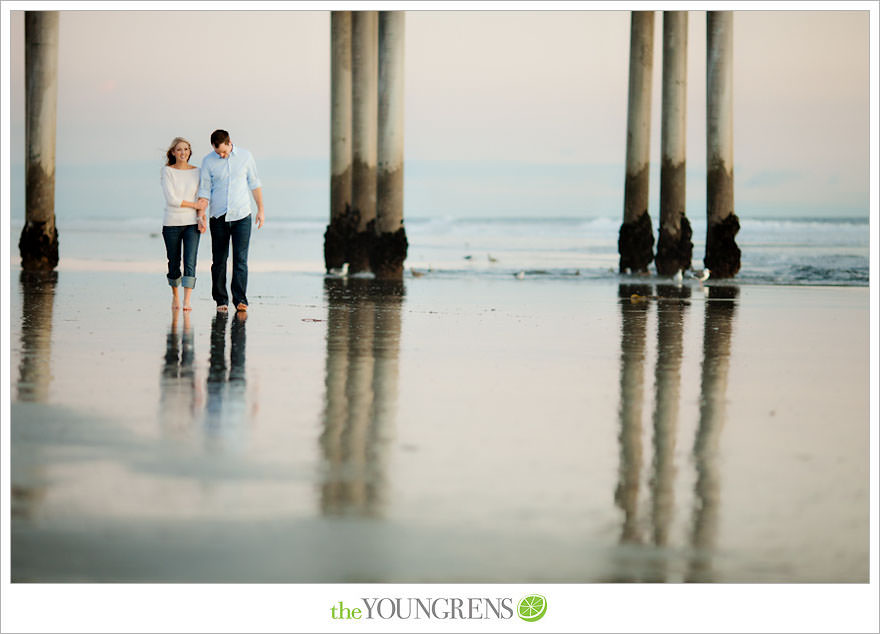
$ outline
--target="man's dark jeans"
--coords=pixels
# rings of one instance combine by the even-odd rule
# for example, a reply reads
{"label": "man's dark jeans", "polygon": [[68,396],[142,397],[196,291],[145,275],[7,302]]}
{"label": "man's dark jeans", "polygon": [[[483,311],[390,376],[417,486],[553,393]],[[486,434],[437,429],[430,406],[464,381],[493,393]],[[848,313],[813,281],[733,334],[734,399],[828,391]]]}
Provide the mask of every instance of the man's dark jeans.
{"label": "man's dark jeans", "polygon": [[226,306],[229,302],[226,288],[227,264],[230,240],[232,244],[232,271],[231,288],[233,305],[237,307],[241,303],[248,305],[246,294],[248,272],[247,260],[252,221],[252,215],[227,223],[225,214],[217,218],[210,218],[209,222],[211,235],[213,260],[211,268],[212,278],[212,296],[218,306]]}

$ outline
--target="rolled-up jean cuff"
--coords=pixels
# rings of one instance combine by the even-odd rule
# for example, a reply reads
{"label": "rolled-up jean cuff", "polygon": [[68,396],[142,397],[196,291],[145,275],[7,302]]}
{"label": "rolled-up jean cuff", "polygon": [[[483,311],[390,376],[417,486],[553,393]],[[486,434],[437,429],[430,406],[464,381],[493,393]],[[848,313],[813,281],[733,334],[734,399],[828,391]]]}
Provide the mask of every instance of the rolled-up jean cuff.
{"label": "rolled-up jean cuff", "polygon": [[181,277],[179,277],[175,279],[169,278],[167,278],[170,287],[177,287],[181,285]]}
{"label": "rolled-up jean cuff", "polygon": [[181,281],[182,279],[182,287],[187,288],[194,289],[196,281],[196,277],[192,276],[182,276]]}

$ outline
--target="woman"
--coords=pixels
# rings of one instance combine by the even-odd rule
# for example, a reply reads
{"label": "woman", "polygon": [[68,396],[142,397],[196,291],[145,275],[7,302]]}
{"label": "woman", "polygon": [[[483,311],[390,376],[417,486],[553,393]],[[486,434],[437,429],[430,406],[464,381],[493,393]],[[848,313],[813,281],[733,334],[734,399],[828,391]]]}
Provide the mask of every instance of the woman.
{"label": "woman", "polygon": [[[199,169],[188,162],[192,154],[190,142],[178,136],[172,142],[166,153],[167,162],[161,171],[161,182],[166,202],[162,234],[165,242],[168,261],[168,271],[167,278],[173,294],[172,310],[178,310],[180,306],[178,290],[179,286],[184,286],[183,311],[191,311],[190,297],[195,284],[195,275],[197,255],[200,233],[204,233],[207,227],[204,210],[198,210],[196,203],[196,196],[199,184]],[[181,276],[181,253],[183,261],[183,273]]]}

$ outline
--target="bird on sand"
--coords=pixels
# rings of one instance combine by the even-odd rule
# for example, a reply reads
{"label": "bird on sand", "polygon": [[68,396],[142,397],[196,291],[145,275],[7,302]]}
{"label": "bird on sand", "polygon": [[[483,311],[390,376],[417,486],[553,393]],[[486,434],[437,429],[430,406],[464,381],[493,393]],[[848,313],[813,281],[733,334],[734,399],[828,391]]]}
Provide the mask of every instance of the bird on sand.
{"label": "bird on sand", "polygon": [[520,271],[513,275],[519,280],[523,280],[525,277],[525,273],[524,271]]}
{"label": "bird on sand", "polygon": [[494,257],[490,254],[488,254],[488,259],[490,263],[497,263],[498,261],[498,259]]}
{"label": "bird on sand", "polygon": [[424,276],[424,272],[421,272],[411,268],[410,270],[411,272],[412,277],[417,278]]}
{"label": "bird on sand", "polygon": [[345,262],[341,267],[335,268],[331,268],[329,271],[330,274],[334,276],[338,276],[342,277],[347,276],[348,272],[349,263]]}

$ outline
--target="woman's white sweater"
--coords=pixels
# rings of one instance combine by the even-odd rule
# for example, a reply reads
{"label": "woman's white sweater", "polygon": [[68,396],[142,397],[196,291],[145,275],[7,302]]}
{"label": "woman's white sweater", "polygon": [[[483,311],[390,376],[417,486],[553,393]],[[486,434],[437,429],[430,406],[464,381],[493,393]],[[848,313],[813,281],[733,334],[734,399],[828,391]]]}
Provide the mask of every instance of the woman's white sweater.
{"label": "woman's white sweater", "polygon": [[166,203],[163,226],[181,226],[194,224],[198,222],[197,213],[195,209],[180,206],[182,201],[195,202],[199,185],[200,173],[199,168],[187,169],[176,169],[170,166],[163,166],[161,172],[161,183]]}

